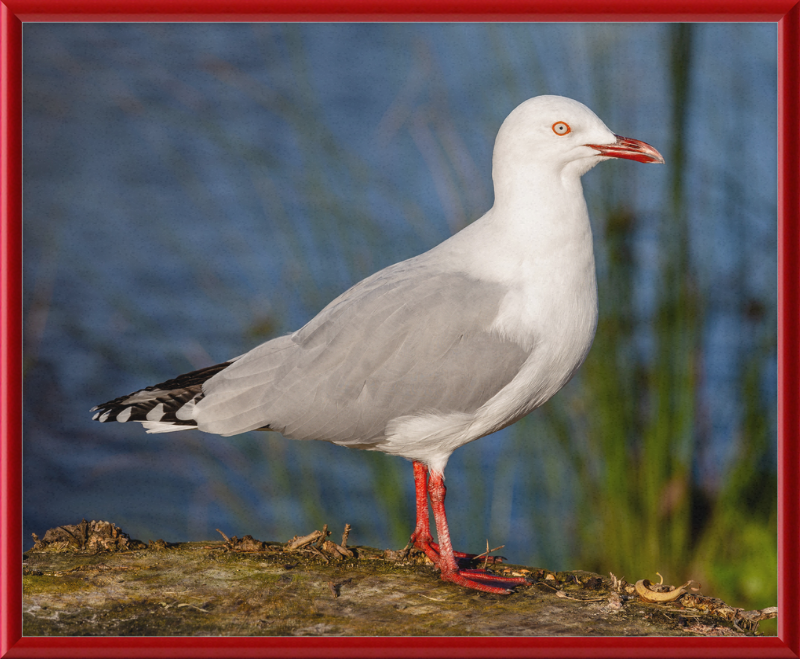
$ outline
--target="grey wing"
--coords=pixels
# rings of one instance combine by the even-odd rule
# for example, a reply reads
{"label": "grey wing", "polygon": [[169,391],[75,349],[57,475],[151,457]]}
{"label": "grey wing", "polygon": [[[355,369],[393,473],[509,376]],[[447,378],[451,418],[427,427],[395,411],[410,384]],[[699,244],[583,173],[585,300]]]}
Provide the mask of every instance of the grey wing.
{"label": "grey wing", "polygon": [[343,444],[371,444],[384,438],[387,423],[400,416],[425,413],[474,412],[512,380],[529,355],[521,346],[489,331],[505,292],[500,286],[455,273],[433,273],[405,262],[375,274],[337,298],[301,330],[259,346],[205,383],[203,399],[194,414],[201,430],[228,435],[267,426],[293,439],[318,439]]}

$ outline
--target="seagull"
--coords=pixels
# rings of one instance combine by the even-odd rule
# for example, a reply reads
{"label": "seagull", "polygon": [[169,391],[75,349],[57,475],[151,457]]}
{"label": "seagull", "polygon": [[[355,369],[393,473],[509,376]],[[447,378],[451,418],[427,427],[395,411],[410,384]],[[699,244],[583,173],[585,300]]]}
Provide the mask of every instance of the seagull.
{"label": "seagull", "polygon": [[[94,407],[94,419],[101,422],[140,422],[149,434],[195,429],[225,437],[255,430],[274,431],[294,440],[320,440],[351,448],[378,451],[405,458],[413,463],[416,500],[416,525],[410,542],[428,556],[445,581],[481,591],[506,594],[527,580],[468,567],[475,555],[453,551],[445,511],[444,471],[450,455],[459,447],[509,426],[546,402],[569,381],[587,356],[597,327],[598,305],[592,234],[580,177],[601,161],[616,158],[663,164],[664,158],[648,143],[615,135],[587,106],[568,98],[548,95],[531,98],[514,109],[499,128],[493,152],[494,205],[479,219],[425,253],[382,269],[341,294],[298,331],[268,341],[229,361],[188,373]],[[429,521],[429,498],[439,543],[434,542]]]}

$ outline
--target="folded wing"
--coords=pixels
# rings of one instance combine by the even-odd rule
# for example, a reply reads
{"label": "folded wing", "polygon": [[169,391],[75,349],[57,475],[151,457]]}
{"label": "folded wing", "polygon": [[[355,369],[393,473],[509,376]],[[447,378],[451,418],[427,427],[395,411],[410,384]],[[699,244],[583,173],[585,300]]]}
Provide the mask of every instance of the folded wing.
{"label": "folded wing", "polygon": [[473,413],[514,378],[529,355],[522,347],[489,331],[505,292],[501,286],[456,273],[435,273],[411,261],[395,265],[370,277],[337,298],[301,330],[266,343],[239,358],[203,384],[203,397],[177,413],[177,418],[191,416],[202,431],[230,435],[259,428],[275,430],[293,439],[318,439],[345,445],[369,445],[382,441],[388,422],[400,416],[423,414]]}

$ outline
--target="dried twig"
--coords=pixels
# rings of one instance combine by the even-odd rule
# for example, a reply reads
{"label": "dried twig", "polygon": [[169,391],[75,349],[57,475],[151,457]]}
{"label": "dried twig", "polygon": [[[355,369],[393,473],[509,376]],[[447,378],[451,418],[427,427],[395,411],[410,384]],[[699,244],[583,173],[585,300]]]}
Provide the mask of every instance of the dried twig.
{"label": "dried twig", "polygon": [[331,541],[326,540],[322,546],[322,550],[330,554],[336,558],[353,558],[354,555],[352,551],[337,544]]}
{"label": "dried twig", "polygon": [[310,546],[303,550],[312,553],[318,556],[324,560],[326,564],[330,563],[329,559],[317,548],[313,546]]}
{"label": "dried twig", "polygon": [[488,541],[487,543],[487,551],[483,552],[479,554],[474,557],[475,559],[480,558],[486,556],[490,553],[501,549],[505,547],[505,545],[503,545],[490,549],[488,549]]}
{"label": "dried twig", "polygon": [[177,603],[177,608],[186,607],[190,607],[195,609],[204,613],[209,613],[209,611],[195,605],[187,603],[179,603],[178,605]]}
{"label": "dried twig", "polygon": [[606,601],[608,599],[604,597],[598,598],[589,598],[585,599],[572,597],[568,595],[562,590],[556,590],[556,594],[558,597],[575,601],[586,602]]}
{"label": "dried twig", "polygon": [[474,560],[478,559],[485,556],[484,566],[484,570],[487,566],[490,553],[502,549],[506,545],[502,545],[492,549],[489,549],[489,543],[487,538],[486,544],[487,546],[487,550],[475,556],[473,559]]}
{"label": "dried twig", "polygon": [[292,539],[287,543],[286,548],[290,550],[296,549],[300,549],[318,540],[322,535],[320,531],[315,531],[310,534],[300,537],[296,537]]}

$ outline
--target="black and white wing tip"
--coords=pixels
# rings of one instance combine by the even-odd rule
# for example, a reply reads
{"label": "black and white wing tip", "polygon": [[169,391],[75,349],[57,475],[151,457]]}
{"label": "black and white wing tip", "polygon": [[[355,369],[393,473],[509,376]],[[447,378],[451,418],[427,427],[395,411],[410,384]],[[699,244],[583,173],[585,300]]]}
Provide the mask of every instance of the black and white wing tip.
{"label": "black and white wing tip", "polygon": [[184,374],[159,384],[154,385],[96,406],[91,409],[94,413],[93,420],[101,422],[125,422],[134,421],[142,423],[149,433],[171,432],[190,429],[197,426],[192,414],[195,406],[204,396],[202,388],[203,383],[229,366],[233,362],[227,362]]}

